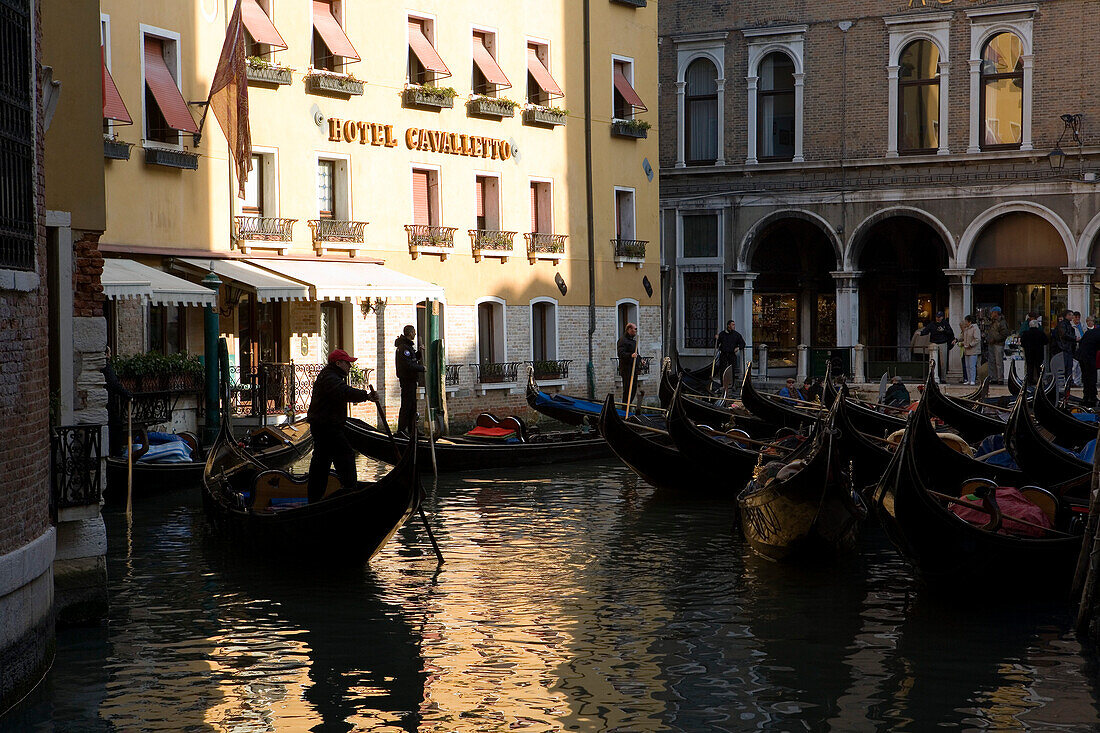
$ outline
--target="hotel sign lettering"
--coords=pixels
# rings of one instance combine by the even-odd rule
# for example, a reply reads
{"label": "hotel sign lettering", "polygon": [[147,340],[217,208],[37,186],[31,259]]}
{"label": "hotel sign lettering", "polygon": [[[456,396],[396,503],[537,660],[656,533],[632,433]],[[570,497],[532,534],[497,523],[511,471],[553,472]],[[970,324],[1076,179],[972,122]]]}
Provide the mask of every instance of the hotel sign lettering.
{"label": "hotel sign lettering", "polygon": [[[513,153],[511,144],[506,141],[489,137],[411,127],[406,129],[404,137],[407,149],[462,156],[504,160],[510,159]],[[329,141],[367,144],[389,148],[397,146],[399,141],[394,137],[393,126],[370,122],[329,118]]]}

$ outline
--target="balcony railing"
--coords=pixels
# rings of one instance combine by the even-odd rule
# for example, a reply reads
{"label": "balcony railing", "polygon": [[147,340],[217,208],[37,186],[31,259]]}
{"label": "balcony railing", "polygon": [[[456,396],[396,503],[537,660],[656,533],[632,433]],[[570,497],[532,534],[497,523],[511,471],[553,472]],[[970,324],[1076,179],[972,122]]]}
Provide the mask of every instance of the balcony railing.
{"label": "balcony railing", "polygon": [[198,170],[198,154],[180,150],[169,150],[157,147],[144,147],[146,164],[189,170]]}
{"label": "balcony railing", "polygon": [[51,477],[52,489],[51,502],[55,518],[57,510],[73,507],[99,505],[101,498],[100,463],[102,455],[101,444],[101,425],[74,425],[52,428],[51,433]]}
{"label": "balcony railing", "polygon": [[293,237],[293,226],[297,219],[248,216],[235,216],[236,225],[235,238],[241,250],[247,255],[252,247],[278,250],[280,254],[285,254]]}
{"label": "balcony railing", "polygon": [[104,137],[104,156],[107,159],[120,160],[129,160],[132,144],[122,142],[112,137]]}
{"label": "balcony railing", "polygon": [[[638,366],[637,364],[636,376],[648,375],[650,372],[650,363],[654,357],[648,356],[638,356]],[[611,359],[616,365],[616,375],[619,371],[618,367],[620,360],[616,357]]]}
{"label": "balcony railing", "polygon": [[402,94],[403,106],[434,109],[453,108],[454,102],[453,91],[449,93],[430,86],[407,86]]}
{"label": "balcony railing", "polygon": [[235,416],[281,415],[289,412],[302,413],[307,411],[314,383],[324,364],[297,364],[292,363],[261,363],[255,372],[248,367],[231,366],[229,379],[231,408]]}
{"label": "balcony railing", "polygon": [[612,136],[639,139],[646,139],[648,136],[648,126],[633,120],[613,120],[611,124],[611,132]]}
{"label": "balcony railing", "polygon": [[459,383],[460,375],[460,371],[463,365],[457,364],[449,364],[445,366],[445,386],[457,386]]}
{"label": "balcony railing", "polygon": [[504,362],[500,363],[486,362],[469,364],[475,371],[475,381],[480,384],[505,383],[516,383],[518,376],[518,368],[522,362]]}
{"label": "balcony railing", "polygon": [[471,241],[472,250],[475,261],[479,262],[483,256],[500,258],[505,263],[513,251],[513,239],[517,232],[509,231],[485,230],[472,229],[468,231]]}
{"label": "balcony railing", "polygon": [[556,264],[561,260],[564,254],[567,235],[561,234],[551,234],[534,232],[524,234],[527,247],[528,260],[533,264],[537,259],[551,260]]}
{"label": "balcony railing", "polygon": [[569,366],[573,360],[534,360],[523,362],[533,368],[533,377],[537,379],[547,380],[568,379]]}
{"label": "balcony railing", "polygon": [[613,248],[616,267],[621,269],[624,263],[634,263],[640,269],[644,263],[646,247],[648,240],[641,240],[616,238],[611,240],[611,244]]}
{"label": "balcony railing", "polygon": [[467,101],[467,110],[469,115],[487,117],[496,119],[509,118],[514,117],[516,105],[514,102],[492,98],[484,97],[476,97]]}
{"label": "balcony railing", "polygon": [[323,255],[327,249],[346,251],[353,257],[365,242],[365,228],[369,222],[329,219],[308,220],[312,235],[313,246],[318,253]]}
{"label": "balcony railing", "polygon": [[432,254],[439,255],[444,261],[454,248],[454,235],[458,228],[415,224],[404,226],[408,236],[408,243],[410,254],[414,260],[421,254]]}

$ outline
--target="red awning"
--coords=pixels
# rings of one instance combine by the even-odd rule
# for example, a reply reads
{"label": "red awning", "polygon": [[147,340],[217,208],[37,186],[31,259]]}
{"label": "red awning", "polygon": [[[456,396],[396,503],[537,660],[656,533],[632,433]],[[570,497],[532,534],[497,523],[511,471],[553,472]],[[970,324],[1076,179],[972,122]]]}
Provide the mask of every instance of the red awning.
{"label": "red awning", "polygon": [[287,45],[268,16],[255,0],[242,0],[241,7],[242,20],[249,33],[256,42],[271,45],[285,50]]}
{"label": "red awning", "polygon": [[510,88],[511,84],[507,77],[485,45],[483,37],[475,35],[473,39],[473,58],[474,62],[488,83],[500,88]]}
{"label": "red awning", "polygon": [[101,51],[103,75],[103,119],[110,120],[123,124],[133,124],[132,120],[125,106],[120,94],[106,65],[104,51],[101,46]]}
{"label": "red awning", "polygon": [[450,71],[424,33],[421,24],[410,19],[409,24],[409,46],[422,64],[428,71],[444,76],[451,76]]}
{"label": "red awning", "polygon": [[313,1],[313,21],[314,27],[332,54],[346,59],[361,60],[359,56],[337,20],[332,14],[330,3],[317,0]]}
{"label": "red awning", "polygon": [[562,91],[546,67],[538,57],[535,48],[528,47],[528,68],[529,72],[533,77],[540,88],[552,97],[563,97],[564,95]]}
{"label": "red awning", "polygon": [[171,128],[181,132],[198,133],[198,128],[179,89],[166,64],[163,54],[163,42],[159,39],[147,36],[144,41],[145,73],[145,82],[150,89],[167,124]]}
{"label": "red awning", "polygon": [[647,111],[647,108],[630,83],[624,74],[622,68],[617,66],[614,71],[614,85],[616,89],[623,97],[626,102],[636,109]]}

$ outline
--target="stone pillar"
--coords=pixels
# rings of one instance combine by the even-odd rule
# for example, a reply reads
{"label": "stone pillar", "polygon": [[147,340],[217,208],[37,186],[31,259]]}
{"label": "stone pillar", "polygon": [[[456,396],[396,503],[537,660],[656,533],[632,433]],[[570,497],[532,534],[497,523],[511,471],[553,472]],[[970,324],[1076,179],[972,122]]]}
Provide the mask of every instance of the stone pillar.
{"label": "stone pillar", "polygon": [[748,154],[745,162],[750,165],[758,163],[757,138],[757,90],[759,77],[755,76],[746,76],[747,86],[747,148]]}
{"label": "stone pillar", "polygon": [[850,347],[859,342],[859,289],[858,280],[863,273],[859,271],[834,271],[830,273],[836,283],[836,339],[838,347]]}
{"label": "stone pillar", "polygon": [[[945,316],[958,338],[960,334],[958,325],[970,311],[972,304],[972,279],[975,269],[971,268],[947,268],[942,271],[949,277],[949,309]],[[947,378],[949,383],[955,383],[962,380],[963,374],[961,357],[957,348],[951,348],[949,352]]]}
{"label": "stone pillar", "polygon": [[852,349],[852,360],[853,382],[859,384],[866,383],[865,356],[865,345],[856,343]]}
{"label": "stone pillar", "polygon": [[809,374],[809,353],[810,355],[809,346],[805,344],[800,344],[797,348],[797,371],[796,378],[800,386]]}
{"label": "stone pillar", "polygon": [[1020,57],[1023,64],[1022,126],[1020,151],[1033,150],[1032,137],[1032,89],[1034,58],[1032,54],[1025,54]]}
{"label": "stone pillar", "polygon": [[940,79],[939,87],[941,91],[939,95],[939,118],[938,147],[937,154],[944,155],[949,154],[949,137],[948,126],[950,115],[948,101],[949,96],[947,91],[950,87],[949,82],[949,72],[950,66],[948,62],[944,61],[938,64]]}
{"label": "stone pillar", "polygon": [[1092,267],[1077,268],[1071,267],[1065,267],[1060,270],[1067,276],[1068,290],[1067,296],[1068,309],[1082,313],[1082,323],[1086,317],[1091,314],[1091,280],[1096,268]]}
{"label": "stone pillar", "polygon": [[969,99],[969,143],[967,149],[968,154],[980,153],[980,72],[982,59],[969,59],[970,94]]}
{"label": "stone pillar", "polygon": [[726,273],[727,284],[729,291],[729,296],[727,312],[727,318],[736,321],[736,328],[745,339],[748,348],[752,349],[753,341],[752,333],[753,329],[752,317],[753,307],[753,283],[760,273],[748,272]]}
{"label": "stone pillar", "polygon": [[758,375],[761,381],[766,381],[768,377],[768,349],[766,343],[763,343],[756,349],[758,357]]}
{"label": "stone pillar", "polygon": [[803,118],[804,80],[805,74],[801,73],[794,73],[795,113],[795,129],[794,152],[792,162],[799,163],[805,160],[803,152]]}
{"label": "stone pillar", "polygon": [[888,146],[886,157],[899,157],[898,148],[898,94],[899,66],[890,64],[887,68],[888,74],[888,118],[887,122]]}
{"label": "stone pillar", "polygon": [[725,118],[724,113],[725,105],[724,90],[725,78],[718,78],[716,81],[716,86],[718,101],[718,116],[717,120],[718,128],[718,145],[716,165],[721,166],[725,165]]}
{"label": "stone pillar", "polygon": [[[685,133],[685,98],[686,82],[679,80],[676,84],[677,106],[677,138],[676,157],[675,168],[686,168]],[[719,128],[721,131],[721,124]]]}

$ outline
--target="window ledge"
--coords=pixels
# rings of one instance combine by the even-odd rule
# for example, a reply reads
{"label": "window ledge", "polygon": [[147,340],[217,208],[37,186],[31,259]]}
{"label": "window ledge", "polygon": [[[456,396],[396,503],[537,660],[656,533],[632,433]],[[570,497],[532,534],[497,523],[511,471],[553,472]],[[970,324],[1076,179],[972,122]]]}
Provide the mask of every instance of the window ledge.
{"label": "window ledge", "polygon": [[286,241],[252,240],[245,238],[239,238],[236,243],[239,250],[244,254],[248,255],[253,250],[270,251],[277,252],[280,256],[284,256],[291,246],[292,242]]}
{"label": "window ledge", "polygon": [[20,270],[0,269],[0,291],[32,292],[37,290],[40,285],[40,279],[37,271],[26,271]]}
{"label": "window ledge", "polygon": [[500,382],[498,383],[475,383],[474,387],[474,391],[477,396],[485,396],[490,391],[508,391],[515,394],[516,384],[509,382]]}
{"label": "window ledge", "polygon": [[634,264],[638,270],[643,268],[645,262],[644,258],[630,257],[623,257],[615,256],[615,264],[617,269],[622,269],[625,264]]}
{"label": "window ledge", "polygon": [[568,379],[535,379],[539,387],[565,387],[568,383]]}

